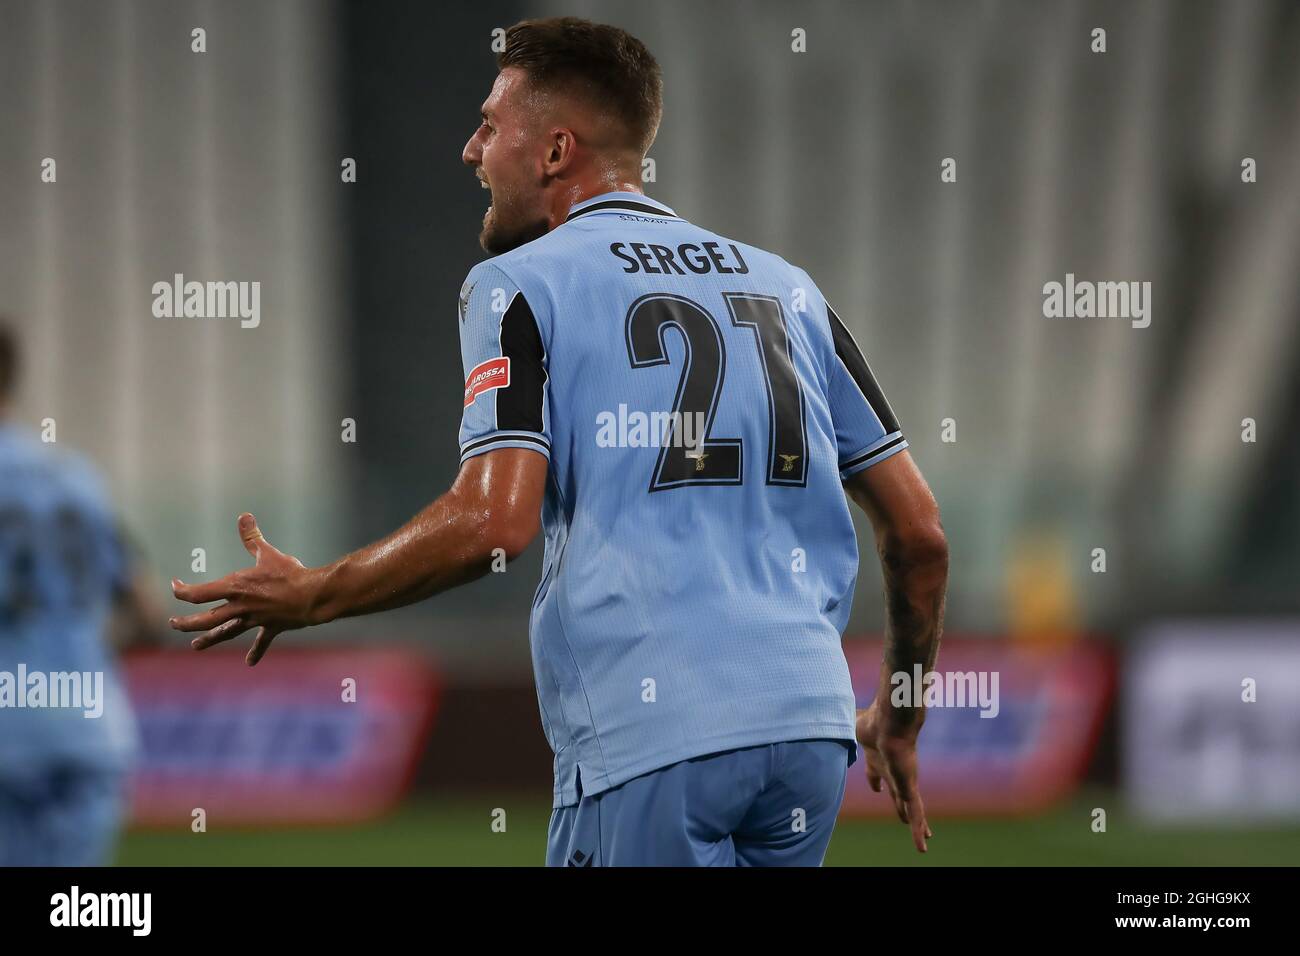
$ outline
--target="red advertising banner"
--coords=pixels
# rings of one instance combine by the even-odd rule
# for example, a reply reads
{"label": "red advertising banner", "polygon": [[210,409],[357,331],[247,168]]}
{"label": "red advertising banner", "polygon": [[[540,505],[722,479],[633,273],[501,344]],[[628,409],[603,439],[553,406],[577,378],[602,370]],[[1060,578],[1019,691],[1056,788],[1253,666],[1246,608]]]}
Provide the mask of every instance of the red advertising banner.
{"label": "red advertising banner", "polygon": [[133,783],[133,822],[153,826],[189,826],[194,809],[204,810],[208,826],[343,823],[371,818],[392,806],[403,796],[432,724],[440,686],[428,660],[406,649],[279,649],[252,669],[244,663],[242,652],[155,652],[128,656],[123,674],[140,729],[141,751]]}

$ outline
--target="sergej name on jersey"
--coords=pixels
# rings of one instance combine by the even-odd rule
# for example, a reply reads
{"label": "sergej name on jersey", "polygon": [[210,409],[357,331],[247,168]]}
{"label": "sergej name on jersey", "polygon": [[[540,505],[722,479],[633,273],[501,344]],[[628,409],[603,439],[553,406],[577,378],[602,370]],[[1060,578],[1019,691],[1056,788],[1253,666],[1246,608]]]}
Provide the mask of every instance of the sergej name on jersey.
{"label": "sergej name on jersey", "polygon": [[670,275],[704,274],[709,273],[746,275],[750,270],[738,247],[733,243],[728,244],[729,253],[722,251],[720,243],[710,241],[701,243],[682,243],[674,247],[654,243],[634,242],[614,242],[609,247],[609,251],[625,263],[622,272]]}

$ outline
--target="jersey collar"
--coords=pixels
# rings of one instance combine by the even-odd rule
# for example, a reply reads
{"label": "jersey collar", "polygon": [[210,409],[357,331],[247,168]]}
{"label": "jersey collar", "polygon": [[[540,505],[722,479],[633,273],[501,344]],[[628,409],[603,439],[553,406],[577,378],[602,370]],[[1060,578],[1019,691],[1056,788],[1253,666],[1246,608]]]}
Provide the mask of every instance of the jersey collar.
{"label": "jersey collar", "polygon": [[609,192],[588,199],[573,205],[565,221],[569,222],[581,216],[599,211],[620,210],[677,218],[672,209],[640,193],[622,192]]}

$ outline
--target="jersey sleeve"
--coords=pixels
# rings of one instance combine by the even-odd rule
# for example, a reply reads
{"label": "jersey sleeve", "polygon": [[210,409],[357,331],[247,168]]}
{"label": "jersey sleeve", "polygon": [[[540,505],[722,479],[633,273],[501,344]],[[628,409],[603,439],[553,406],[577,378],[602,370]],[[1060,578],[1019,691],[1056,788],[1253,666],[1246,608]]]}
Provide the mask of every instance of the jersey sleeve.
{"label": "jersey sleeve", "polygon": [[835,429],[841,478],[846,479],[853,474],[886,459],[908,447],[895,414],[889,405],[864,356],[847,328],[828,303],[826,309],[831,330],[835,354],[828,377],[828,400]]}
{"label": "jersey sleeve", "polygon": [[460,332],[465,383],[463,416],[459,434],[460,462],[498,448],[530,448],[550,458],[550,443],[547,358],[539,323],[527,298],[500,268],[484,262],[470,272],[460,297]]}

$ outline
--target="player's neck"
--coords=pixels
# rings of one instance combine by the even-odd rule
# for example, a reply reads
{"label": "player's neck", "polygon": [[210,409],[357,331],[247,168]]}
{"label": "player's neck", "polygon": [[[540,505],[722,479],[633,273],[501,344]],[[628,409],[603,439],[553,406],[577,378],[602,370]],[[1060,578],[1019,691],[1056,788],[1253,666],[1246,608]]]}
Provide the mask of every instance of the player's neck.
{"label": "player's neck", "polygon": [[556,191],[549,212],[548,231],[555,229],[566,221],[573,206],[588,199],[611,192],[626,192],[643,194],[643,190],[636,178],[628,174],[613,172],[604,176],[585,178],[566,184]]}

